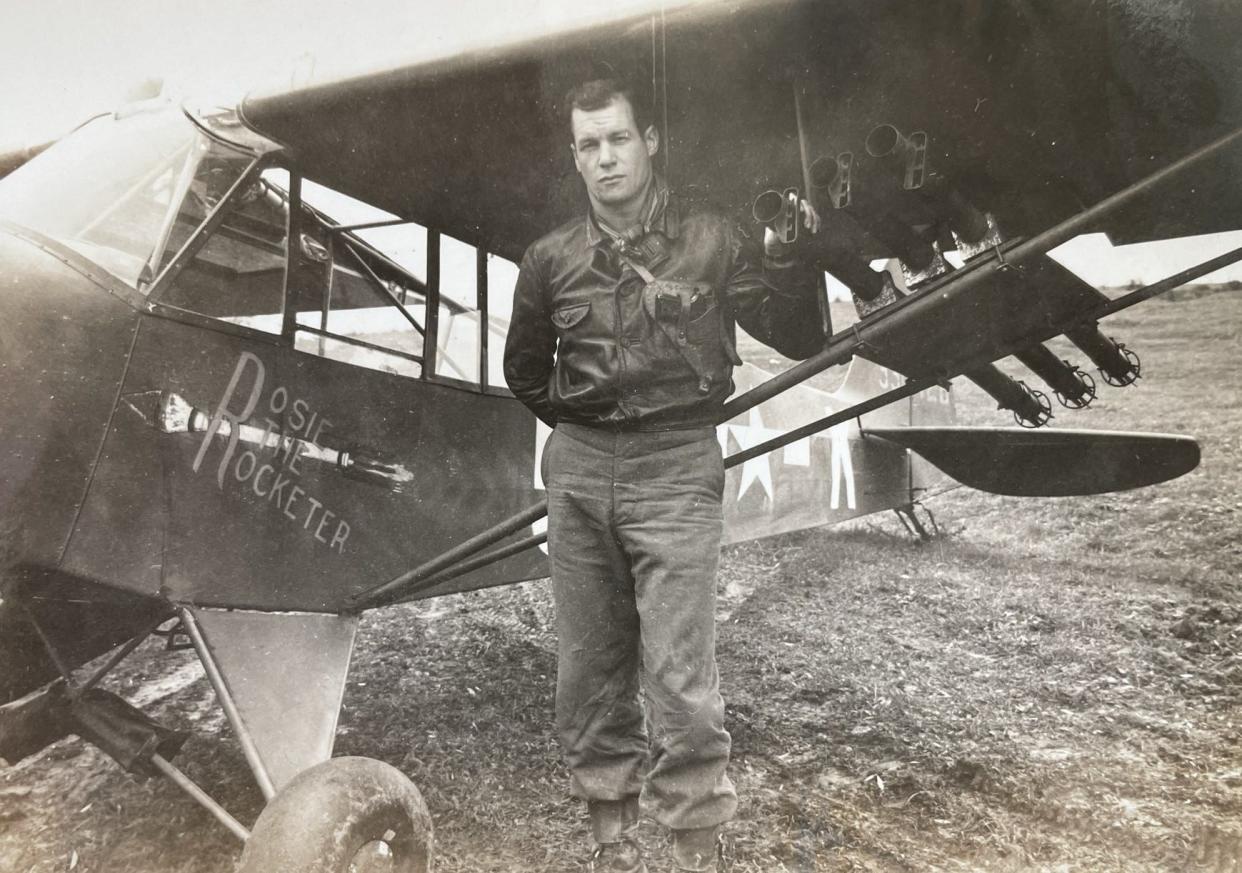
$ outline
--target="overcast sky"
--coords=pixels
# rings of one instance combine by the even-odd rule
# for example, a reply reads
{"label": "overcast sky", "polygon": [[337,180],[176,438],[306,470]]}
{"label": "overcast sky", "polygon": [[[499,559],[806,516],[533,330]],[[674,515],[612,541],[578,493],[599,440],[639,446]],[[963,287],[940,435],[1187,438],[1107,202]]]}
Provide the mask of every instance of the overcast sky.
{"label": "overcast sky", "polygon": [[[615,0],[591,5],[585,0],[356,0],[330,3],[319,0],[215,0],[195,4],[165,0],[4,0],[0,21],[0,151],[53,138],[95,112],[111,109],[144,80],[161,78],[169,91],[234,102],[252,88],[290,81],[291,77],[312,71],[317,78],[426,52],[447,53],[520,33],[532,35],[551,26],[588,22],[592,16],[659,6],[652,0]],[[1123,284],[1133,279],[1151,281],[1242,244],[1242,235],[1231,234],[1111,250],[1101,237],[1078,240],[1064,248],[1062,260],[1094,284]],[[1210,278],[1242,279],[1242,266],[1236,265]]]}

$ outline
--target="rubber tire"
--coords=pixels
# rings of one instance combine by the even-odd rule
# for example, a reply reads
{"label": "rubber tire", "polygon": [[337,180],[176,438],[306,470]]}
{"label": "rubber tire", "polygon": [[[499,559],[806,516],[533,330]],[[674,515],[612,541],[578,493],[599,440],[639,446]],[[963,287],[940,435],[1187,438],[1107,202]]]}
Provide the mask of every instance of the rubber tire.
{"label": "rubber tire", "polygon": [[427,873],[431,868],[434,832],[426,805],[416,786],[397,769],[380,761],[361,757],[341,757],[319,764],[298,775],[272,799],[259,816],[237,866],[237,873],[348,873],[351,861],[362,847],[392,831],[397,836],[386,841],[393,852],[394,869],[403,873]]}

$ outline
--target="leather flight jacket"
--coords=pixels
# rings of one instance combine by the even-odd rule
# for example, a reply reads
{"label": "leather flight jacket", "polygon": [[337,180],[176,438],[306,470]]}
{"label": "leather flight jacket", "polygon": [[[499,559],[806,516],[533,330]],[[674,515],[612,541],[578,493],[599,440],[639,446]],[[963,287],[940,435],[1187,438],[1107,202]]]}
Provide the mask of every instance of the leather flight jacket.
{"label": "leather flight jacket", "polygon": [[779,264],[763,258],[759,242],[748,239],[725,216],[710,210],[686,210],[672,196],[636,240],[617,240],[602,232],[591,215],[570,222],[531,245],[522,260],[504,358],[505,377],[512,391],[543,421],[553,427],[558,421],[623,430],[669,430],[715,425],[722,405],[733,390],[732,367],[741,363],[735,348],[735,324],[787,357],[802,359],[821,351],[825,341],[818,301],[821,286],[814,268],[794,262]]}

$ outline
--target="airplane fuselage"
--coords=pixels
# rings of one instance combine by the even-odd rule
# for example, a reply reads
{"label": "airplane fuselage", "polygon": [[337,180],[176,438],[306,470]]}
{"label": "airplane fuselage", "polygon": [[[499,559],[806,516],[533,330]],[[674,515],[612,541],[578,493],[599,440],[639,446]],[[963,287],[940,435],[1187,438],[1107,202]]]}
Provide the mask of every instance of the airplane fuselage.
{"label": "airplane fuselage", "polygon": [[[403,370],[391,322],[355,287],[371,266],[338,253],[328,264],[334,309],[326,331],[308,336],[305,294],[314,228],[303,226],[298,261],[285,260],[288,208],[270,194],[273,224],[240,182],[230,196],[242,204],[222,220],[200,214],[197,227],[156,229],[154,238],[174,238],[183,248],[162,258],[164,273],[139,268],[103,243],[138,251],[132,236],[107,236],[109,210],[74,239],[59,238],[9,219],[0,234],[0,260],[9,279],[2,300],[6,379],[0,397],[6,456],[0,506],[5,576],[23,600],[49,603],[39,623],[53,629],[69,661],[85,660],[176,605],[333,613],[348,609],[349,598],[432,558],[463,538],[540,500],[537,457],[542,444],[536,420],[505,391],[425,372],[427,356]],[[736,541],[839,520],[909,503],[931,474],[901,449],[860,438],[857,423],[848,423],[732,470],[725,491],[729,541]],[[900,377],[864,363],[837,396],[804,385],[718,429],[725,455],[862,399]],[[422,592],[423,597],[545,575],[544,552],[532,549]],[[5,699],[51,677],[53,668],[29,631],[6,636],[13,645]],[[442,311],[440,360],[455,357],[455,377],[470,371],[462,360],[478,354],[479,338],[455,347],[472,326],[469,312]],[[950,397],[938,388],[932,399],[875,413],[886,424],[950,422]],[[0,620],[24,629],[24,614],[9,596],[0,606]],[[749,365],[737,371],[739,390],[760,382],[764,373]],[[185,188],[222,214],[232,200]],[[338,324],[381,326],[346,335]],[[490,337],[492,356],[502,347],[503,335]],[[119,119],[114,134],[123,141],[127,119]],[[149,129],[152,120],[143,116],[133,134]],[[492,288],[493,302],[511,289]]]}

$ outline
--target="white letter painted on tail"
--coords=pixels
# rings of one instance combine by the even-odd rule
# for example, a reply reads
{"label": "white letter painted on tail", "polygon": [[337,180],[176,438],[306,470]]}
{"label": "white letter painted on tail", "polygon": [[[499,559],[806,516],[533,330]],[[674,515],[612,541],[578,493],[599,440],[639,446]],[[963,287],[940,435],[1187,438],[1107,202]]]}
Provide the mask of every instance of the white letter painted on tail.
{"label": "white letter painted on tail", "polygon": [[[849,423],[844,422],[829,429],[831,445],[831,484],[830,509],[840,509],[840,494],[843,479],[845,486],[847,508],[851,510],[857,509],[854,477],[849,439]],[[833,415],[833,409],[829,407],[826,414]]]}

